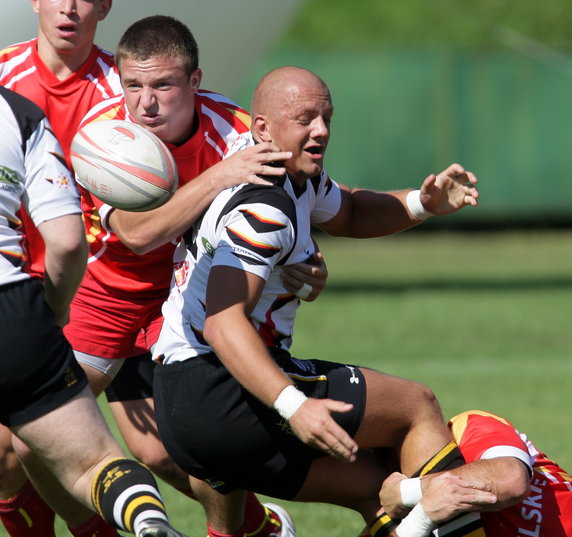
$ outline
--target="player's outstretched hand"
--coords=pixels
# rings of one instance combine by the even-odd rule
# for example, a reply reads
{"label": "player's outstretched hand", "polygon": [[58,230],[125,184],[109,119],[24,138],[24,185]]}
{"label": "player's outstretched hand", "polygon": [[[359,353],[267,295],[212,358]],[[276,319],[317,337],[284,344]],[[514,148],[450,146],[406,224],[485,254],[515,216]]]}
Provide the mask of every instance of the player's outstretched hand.
{"label": "player's outstretched hand", "polygon": [[286,266],[283,269],[281,276],[284,287],[290,292],[302,299],[309,302],[315,300],[325,287],[328,273],[324,258],[321,252],[316,252],[311,261],[304,262]]}
{"label": "player's outstretched hand", "polygon": [[476,186],[477,182],[476,176],[472,173],[467,171],[459,164],[454,163],[445,170],[437,175],[432,174],[426,178],[421,186],[420,201],[425,209],[435,215],[444,215],[452,213],[468,205],[475,206],[478,204],[479,192]]}
{"label": "player's outstretched hand", "polygon": [[348,462],[352,462],[356,459],[358,448],[356,443],[343,428],[339,426],[331,416],[332,412],[344,413],[352,409],[353,405],[344,402],[327,399],[308,398],[296,411],[289,421],[291,428],[298,438],[304,443],[321,450],[338,459]]}
{"label": "player's outstretched hand", "polygon": [[268,185],[273,183],[263,178],[277,178],[282,176],[287,172],[282,163],[292,157],[292,152],[284,152],[276,145],[268,142],[264,142],[241,150],[211,167],[213,180],[217,180],[217,185],[222,189],[245,183],[264,184]]}

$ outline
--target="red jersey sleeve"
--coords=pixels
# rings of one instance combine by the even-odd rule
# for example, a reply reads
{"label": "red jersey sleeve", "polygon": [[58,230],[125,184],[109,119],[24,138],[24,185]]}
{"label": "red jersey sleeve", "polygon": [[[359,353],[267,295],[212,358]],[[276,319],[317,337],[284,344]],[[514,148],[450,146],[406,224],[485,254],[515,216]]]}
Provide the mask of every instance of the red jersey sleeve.
{"label": "red jersey sleeve", "polygon": [[450,420],[449,425],[454,438],[457,443],[466,462],[470,462],[481,459],[489,459],[499,457],[511,456],[519,459],[531,469],[533,463],[525,440],[509,421],[494,414],[481,411],[474,410],[461,413]]}

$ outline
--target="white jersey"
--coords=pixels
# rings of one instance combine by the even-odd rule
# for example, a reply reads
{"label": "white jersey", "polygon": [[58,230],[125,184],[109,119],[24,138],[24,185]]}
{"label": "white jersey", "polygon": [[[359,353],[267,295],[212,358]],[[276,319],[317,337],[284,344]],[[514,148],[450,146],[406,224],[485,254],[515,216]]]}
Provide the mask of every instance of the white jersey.
{"label": "white jersey", "polygon": [[202,336],[205,320],[205,302],[207,282],[211,267],[220,266],[233,267],[257,275],[267,282],[250,319],[268,348],[288,349],[291,345],[296,311],[300,300],[284,288],[280,276],[283,266],[305,261],[316,252],[311,235],[311,225],[328,221],[338,213],[341,205],[341,193],[338,185],[323,171],[321,175],[306,181],[303,188],[297,187],[285,176],[276,187],[249,185],[241,185],[224,191],[217,196],[202,218],[185,236],[178,246],[174,257],[174,273],[169,297],[163,307],[164,323],[155,351],[156,357],[161,356],[163,363],[173,363],[213,351]]}
{"label": "white jersey", "polygon": [[62,150],[52,131],[50,126],[41,109],[27,99],[0,86],[0,285],[28,278],[24,270],[26,255],[24,243],[25,239],[21,228],[20,209],[22,203],[36,226],[47,220],[69,214],[80,214],[79,196],[71,174],[66,165]]}

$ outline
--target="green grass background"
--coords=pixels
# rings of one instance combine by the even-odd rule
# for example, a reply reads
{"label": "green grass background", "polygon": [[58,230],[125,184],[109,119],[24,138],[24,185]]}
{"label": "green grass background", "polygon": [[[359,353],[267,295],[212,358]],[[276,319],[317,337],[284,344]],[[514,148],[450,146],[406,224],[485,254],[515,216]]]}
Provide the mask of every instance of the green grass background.
{"label": "green grass background", "polygon": [[[572,231],[518,231],[471,233],[409,231],[391,237],[359,241],[318,237],[330,271],[327,288],[316,302],[304,304],[300,310],[296,328],[294,352],[299,357],[318,357],[370,366],[386,372],[422,381],[433,389],[441,402],[445,418],[470,407],[494,411],[509,419],[542,449],[568,469],[572,468],[572,430],[569,426],[572,374],[570,321],[572,305]],[[326,505],[277,502],[286,506],[294,517],[301,537],[338,537],[356,535],[362,526],[359,516],[347,510]],[[173,523],[193,537],[205,537],[204,517],[196,504],[164,485],[162,489]],[[59,535],[68,535],[62,528]]]}

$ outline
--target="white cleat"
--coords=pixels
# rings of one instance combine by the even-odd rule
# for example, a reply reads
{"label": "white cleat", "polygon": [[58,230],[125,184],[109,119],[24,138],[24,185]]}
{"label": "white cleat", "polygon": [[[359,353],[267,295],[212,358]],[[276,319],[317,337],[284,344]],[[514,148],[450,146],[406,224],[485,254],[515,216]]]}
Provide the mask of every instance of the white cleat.
{"label": "white cleat", "polygon": [[281,528],[279,531],[271,534],[267,537],[297,537],[295,526],[293,521],[291,517],[287,511],[282,507],[278,505],[271,503],[264,503],[264,505],[274,513],[278,518],[280,520]]}
{"label": "white cleat", "polygon": [[136,537],[187,537],[176,530],[167,522],[165,520],[152,518],[154,519],[149,519],[142,522]]}

